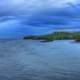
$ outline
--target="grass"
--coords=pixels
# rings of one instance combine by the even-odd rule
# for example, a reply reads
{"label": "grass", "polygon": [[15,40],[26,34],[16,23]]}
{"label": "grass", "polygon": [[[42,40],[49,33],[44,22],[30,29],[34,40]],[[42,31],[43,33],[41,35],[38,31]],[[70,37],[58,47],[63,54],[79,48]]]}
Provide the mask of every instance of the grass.
{"label": "grass", "polygon": [[26,36],[22,39],[28,39],[37,40],[41,40],[49,42],[49,41],[60,40],[75,40],[76,42],[80,42],[80,32],[53,32],[53,33],[45,35],[37,36],[32,35],[28,36]]}

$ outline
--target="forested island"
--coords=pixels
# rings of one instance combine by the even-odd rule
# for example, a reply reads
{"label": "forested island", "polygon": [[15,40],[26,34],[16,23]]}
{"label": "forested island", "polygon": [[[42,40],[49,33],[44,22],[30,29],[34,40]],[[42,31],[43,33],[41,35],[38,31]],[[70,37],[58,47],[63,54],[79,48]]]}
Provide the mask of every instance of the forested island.
{"label": "forested island", "polygon": [[26,39],[39,40],[43,40],[43,42],[47,42],[57,40],[75,40],[76,42],[80,42],[80,32],[54,32],[49,34],[43,35],[32,35],[26,36],[22,39]]}

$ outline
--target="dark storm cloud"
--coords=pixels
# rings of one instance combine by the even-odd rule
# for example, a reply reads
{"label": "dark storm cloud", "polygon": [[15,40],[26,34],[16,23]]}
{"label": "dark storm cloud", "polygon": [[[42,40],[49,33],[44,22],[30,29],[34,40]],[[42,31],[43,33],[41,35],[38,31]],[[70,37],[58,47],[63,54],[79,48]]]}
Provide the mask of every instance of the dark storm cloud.
{"label": "dark storm cloud", "polygon": [[[37,0],[31,0],[27,3],[29,3],[26,7],[27,2],[26,0],[22,1],[23,0],[18,1],[20,0],[15,1],[17,0],[12,0],[12,2],[9,1],[11,0],[5,0],[7,1],[2,0],[4,1],[0,1],[4,4],[2,6],[2,4],[0,5],[2,8],[0,12],[0,17],[3,17],[0,19],[5,20],[9,19],[9,17],[16,17],[15,19],[20,20],[24,23],[23,24],[35,26],[39,26],[52,25],[66,25],[71,21],[80,16],[79,14],[80,14],[79,10],[80,6],[79,5],[75,5],[71,3],[69,3],[68,3],[63,6],[61,4],[65,3],[63,2],[68,2],[68,0],[64,0],[64,1],[61,0],[61,3],[59,3],[59,1],[58,0],[54,1],[56,0],[47,0],[46,2],[41,0],[35,1]],[[48,2],[50,2],[50,4],[52,5],[51,1],[52,2],[58,2],[59,5],[55,6],[57,5],[54,6],[49,6]],[[75,0],[71,0],[72,3],[72,1],[74,2]],[[58,7],[58,8],[54,8],[54,7]],[[38,4],[38,5],[36,4],[37,2]],[[36,6],[34,5],[35,3],[36,5]],[[59,6],[61,7],[60,9]],[[6,17],[7,15],[8,17]],[[65,6],[66,5],[68,6]]]}
{"label": "dark storm cloud", "polygon": [[71,25],[71,28],[73,23],[76,28],[78,26],[75,25],[76,21],[79,28],[80,13],[80,9],[79,11],[80,6],[75,5],[71,4],[68,4],[68,7],[65,7],[64,9],[64,7],[60,9],[54,10],[53,9],[49,10],[45,10],[40,12],[35,12],[37,13],[33,15],[27,20],[29,21],[24,20],[24,24],[29,25],[38,26],[36,27],[40,26],[44,27],[42,26],[47,27],[48,26],[49,28],[49,25],[53,25],[55,27],[62,26],[60,25],[64,26],[65,29],[65,26],[69,28]]}

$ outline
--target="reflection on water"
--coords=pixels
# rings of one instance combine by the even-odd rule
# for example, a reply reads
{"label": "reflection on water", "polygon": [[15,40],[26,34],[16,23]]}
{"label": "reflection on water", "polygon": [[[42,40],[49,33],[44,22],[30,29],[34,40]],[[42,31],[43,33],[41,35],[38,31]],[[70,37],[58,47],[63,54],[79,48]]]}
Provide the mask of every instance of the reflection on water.
{"label": "reflection on water", "polygon": [[57,41],[45,43],[42,43],[38,41],[15,40],[11,41],[0,41],[0,80],[80,80],[80,45],[79,43],[75,43],[72,41]]}

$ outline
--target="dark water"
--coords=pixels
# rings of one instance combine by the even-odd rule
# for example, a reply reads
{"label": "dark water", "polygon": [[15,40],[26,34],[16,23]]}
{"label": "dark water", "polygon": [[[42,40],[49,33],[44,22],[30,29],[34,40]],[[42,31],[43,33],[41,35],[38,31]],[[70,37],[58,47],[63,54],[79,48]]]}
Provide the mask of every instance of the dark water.
{"label": "dark water", "polygon": [[78,43],[74,43],[74,41],[58,41],[46,43],[42,43],[38,41],[15,40],[11,41],[7,41],[3,40],[5,41],[0,41],[0,80],[80,80],[80,44]]}

